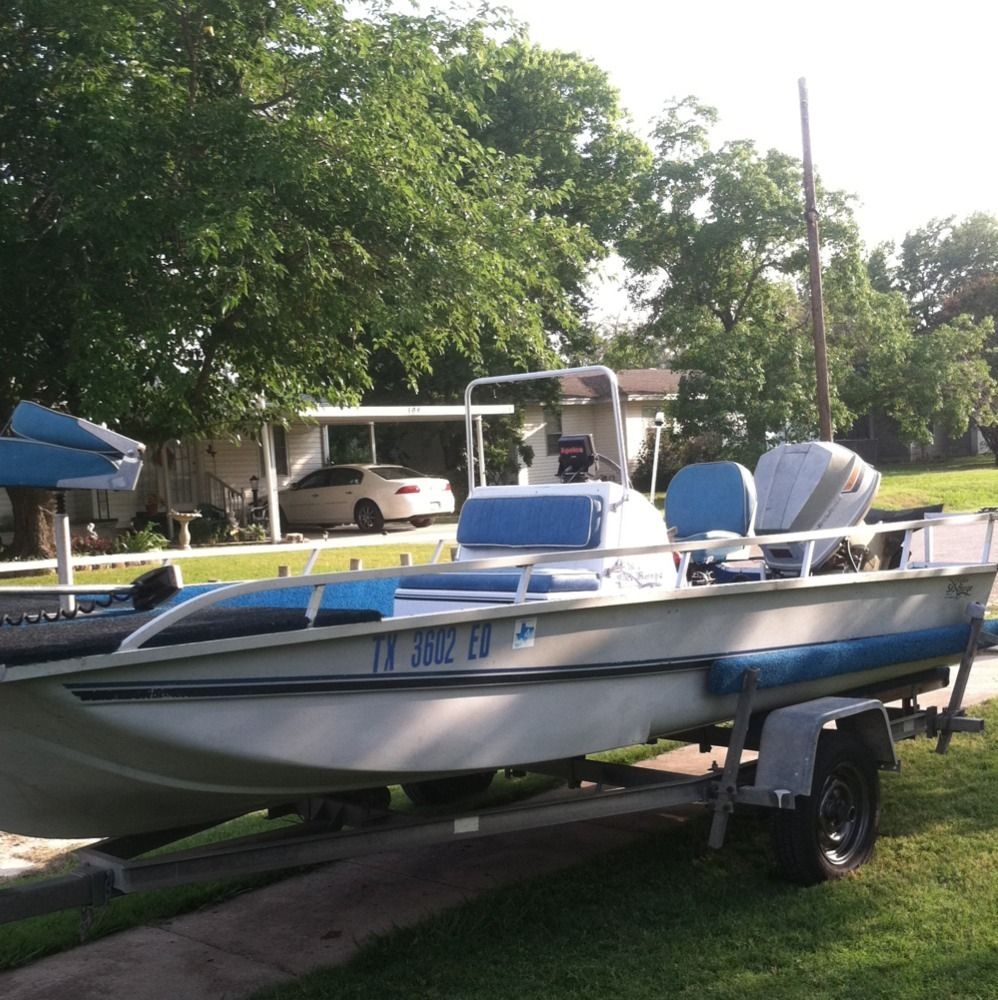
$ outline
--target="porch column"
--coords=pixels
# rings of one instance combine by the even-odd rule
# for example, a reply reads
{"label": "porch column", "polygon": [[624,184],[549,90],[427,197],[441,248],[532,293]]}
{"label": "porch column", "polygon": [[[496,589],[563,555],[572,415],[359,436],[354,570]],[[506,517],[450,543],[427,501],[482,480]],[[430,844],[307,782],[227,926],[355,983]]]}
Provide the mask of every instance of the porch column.
{"label": "porch column", "polygon": [[483,421],[482,414],[475,415],[477,445],[479,464],[479,485],[483,488],[486,484],[486,466],[484,450]]}
{"label": "porch column", "polygon": [[376,442],[375,427],[375,423],[372,421],[368,423],[371,460],[372,464],[377,464],[378,461],[377,456]]}
{"label": "porch column", "polygon": [[174,539],[175,526],[169,513],[173,508],[173,493],[169,465],[169,446],[165,444],[160,447],[160,466],[158,475],[161,483],[161,495],[163,499],[166,513],[166,523],[167,537],[171,543]]}
{"label": "porch column", "polygon": [[260,432],[265,489],[268,503],[271,541],[278,544],[282,539],[282,534],[280,522],[277,479],[274,456],[274,447],[271,424],[264,422]]}

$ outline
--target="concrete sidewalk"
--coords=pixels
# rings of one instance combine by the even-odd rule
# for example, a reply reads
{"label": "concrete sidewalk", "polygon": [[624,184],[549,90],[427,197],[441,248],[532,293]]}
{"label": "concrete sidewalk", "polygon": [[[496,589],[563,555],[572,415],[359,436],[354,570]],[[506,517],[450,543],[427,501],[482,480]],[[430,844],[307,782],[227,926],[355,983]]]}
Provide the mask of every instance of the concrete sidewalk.
{"label": "concrete sidewalk", "polygon": [[[395,928],[409,926],[489,890],[569,866],[628,843],[645,834],[684,819],[677,815],[641,814],[439,845],[336,863],[304,875],[298,875],[208,909],[118,934],[0,975],[0,996],[9,1000],[237,1000],[267,986],[289,982],[318,967],[342,963],[373,937]],[[964,702],[969,705],[998,695],[998,654],[980,654]],[[701,774],[713,759],[688,746],[647,762],[646,766]],[[922,704],[946,705],[949,689],[922,697]]]}

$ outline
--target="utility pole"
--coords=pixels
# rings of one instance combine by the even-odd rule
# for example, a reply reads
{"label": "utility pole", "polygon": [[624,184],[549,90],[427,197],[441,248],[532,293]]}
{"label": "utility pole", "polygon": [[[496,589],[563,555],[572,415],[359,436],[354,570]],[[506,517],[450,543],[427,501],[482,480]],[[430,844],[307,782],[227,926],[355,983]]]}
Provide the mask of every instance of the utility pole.
{"label": "utility pole", "polygon": [[807,229],[810,266],[810,288],[813,334],[815,356],[817,401],[821,440],[831,441],[833,437],[830,412],[830,402],[820,263],[820,252],[818,222],[811,151],[807,85],[803,77],[798,80],[803,148],[803,162],[805,201],[805,214]]}

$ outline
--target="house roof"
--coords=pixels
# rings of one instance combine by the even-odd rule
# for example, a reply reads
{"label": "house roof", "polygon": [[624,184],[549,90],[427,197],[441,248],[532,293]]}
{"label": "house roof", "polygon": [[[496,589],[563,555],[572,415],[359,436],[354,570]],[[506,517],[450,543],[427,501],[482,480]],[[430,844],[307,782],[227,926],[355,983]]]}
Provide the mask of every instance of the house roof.
{"label": "house roof", "polygon": [[[663,397],[677,395],[681,374],[668,369],[646,368],[622,370],[617,372],[618,385],[622,395]],[[563,396],[579,398],[606,398],[608,386],[605,377],[598,375],[591,376],[569,376],[564,379],[562,385]]]}

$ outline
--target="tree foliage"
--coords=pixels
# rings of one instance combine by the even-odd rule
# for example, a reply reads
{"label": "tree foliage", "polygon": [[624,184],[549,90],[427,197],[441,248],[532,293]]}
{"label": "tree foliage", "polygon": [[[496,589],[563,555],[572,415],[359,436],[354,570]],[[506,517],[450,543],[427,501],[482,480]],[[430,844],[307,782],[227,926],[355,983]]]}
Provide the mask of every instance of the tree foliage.
{"label": "tree foliage", "polygon": [[564,273],[581,274],[599,246],[593,233],[563,208],[573,165],[562,165],[563,180],[538,183],[539,163],[554,157],[549,146],[528,155],[477,139],[493,122],[454,64],[494,59],[485,19],[468,28],[436,16],[416,20],[381,11],[352,20],[333,2],[256,4],[246,0],[135,0],[115,5],[76,4],[65,0],[11,0],[0,28],[3,114],[0,119],[1,408],[25,396],[119,423],[154,440],[237,428],[258,418],[261,397],[274,414],[294,412],[306,392],[339,402],[355,401],[372,385],[372,358],[394,357],[404,381],[412,384],[449,350],[475,358],[485,335],[512,360],[545,353],[545,322],[573,313]]}
{"label": "tree foliage", "polygon": [[[900,289],[907,298],[917,322],[919,350],[926,368],[943,375],[937,394],[950,403],[947,427],[961,434],[968,418],[976,422],[998,462],[998,394],[995,387],[998,379],[998,218],[977,212],[961,222],[953,217],[933,220],[906,236],[895,261],[886,253],[886,266],[875,263],[894,287]],[[972,394],[976,390],[976,399],[953,407],[952,401]]]}
{"label": "tree foliage", "polygon": [[149,442],[238,431],[295,413],[306,395],[352,404],[375,386],[411,390],[435,372],[438,395],[484,366],[525,367],[551,357],[550,331],[572,331],[584,304],[582,286],[587,269],[615,233],[647,150],[623,128],[615,94],[599,69],[576,57],[542,51],[488,10],[465,24],[440,15],[405,17],[380,4],[349,18],[336,0],[128,0],[114,5],[65,0],[7,0],[0,26],[0,412],[25,397],[118,425]]}
{"label": "tree foliage", "polygon": [[[800,161],[776,151],[759,152],[751,141],[729,142],[714,148],[710,136],[716,113],[690,98],[671,105],[656,131],[657,150],[650,198],[636,236],[625,244],[628,260],[639,274],[641,291],[650,311],[648,330],[661,339],[684,376],[674,412],[686,433],[718,440],[721,453],[752,462],[777,435],[797,439],[814,436],[818,425],[807,271],[808,259]],[[931,339],[916,338],[904,296],[891,290],[885,267],[877,288],[862,258],[862,247],[848,197],[819,185],[825,313],[833,423],[839,434],[848,430],[857,417],[874,409],[886,410],[912,439],[926,439],[935,420],[955,426],[979,405],[988,374],[980,365],[979,344],[963,326],[964,341],[943,330]]]}

